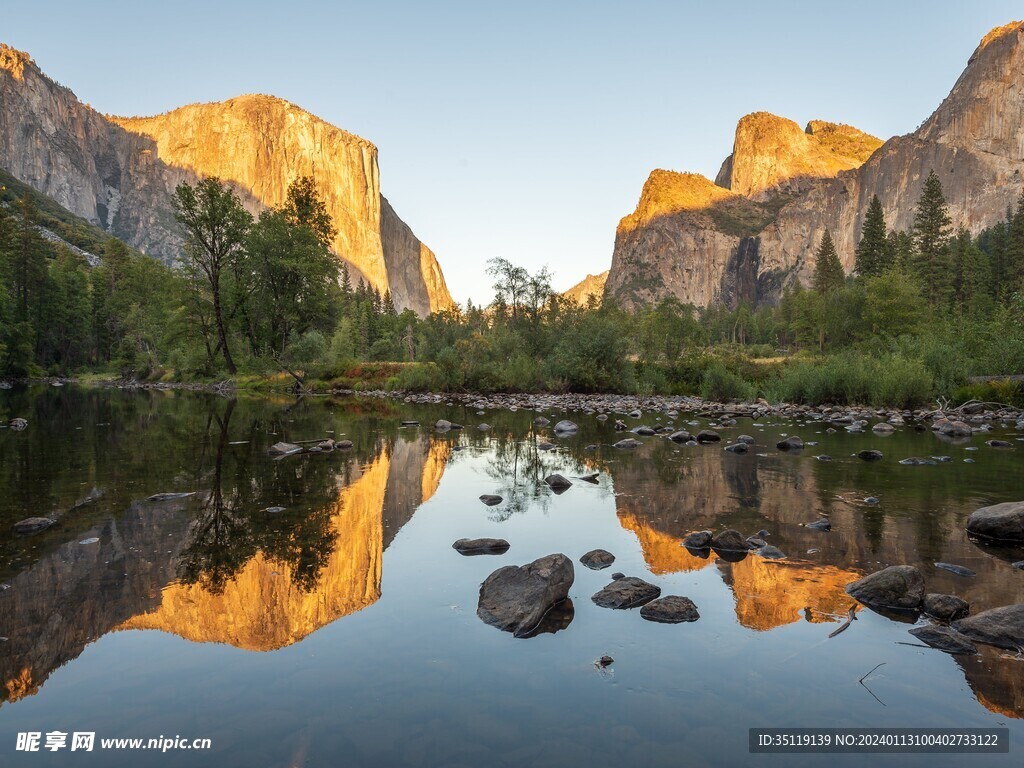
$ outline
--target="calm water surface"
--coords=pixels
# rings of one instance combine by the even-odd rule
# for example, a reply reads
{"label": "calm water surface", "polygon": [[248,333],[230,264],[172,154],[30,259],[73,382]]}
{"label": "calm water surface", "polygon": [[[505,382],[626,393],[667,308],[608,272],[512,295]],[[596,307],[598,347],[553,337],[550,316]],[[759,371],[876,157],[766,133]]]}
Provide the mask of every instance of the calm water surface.
{"label": "calm water surface", "polygon": [[[864,610],[846,632],[827,639],[852,603],[842,590],[848,582],[891,563],[920,566],[929,591],[958,593],[977,610],[1024,601],[1024,573],[1011,567],[1024,553],[982,549],[962,532],[967,515],[982,505],[1024,498],[1024,445],[1011,430],[995,427],[1016,449],[988,449],[981,436],[957,445],[907,428],[891,436],[823,432],[823,426],[771,420],[721,429],[723,436],[750,433],[758,442],[749,455],[726,454],[720,444],[690,449],[653,436],[636,452],[617,451],[611,425],[577,413],[580,435],[566,440],[532,427],[533,412],[475,412],[459,407],[418,407],[354,398],[232,399],[197,393],[100,391],[67,387],[0,391],[0,423],[22,415],[29,429],[0,432],[0,632],[0,764],[110,766],[617,766],[865,764],[860,756],[747,755],[747,728],[757,726],[1000,726],[1010,728],[1011,755],[876,755],[867,759],[878,765],[1019,765],[1024,741],[1024,659],[984,646],[978,656],[953,656],[918,646],[904,623]],[[557,551],[577,561],[571,620],[559,631],[521,641],[484,624],[474,615],[479,584],[492,570]],[[693,624],[661,625],[643,621],[638,612],[601,609],[589,600],[618,569],[695,600],[702,617]],[[93,731],[100,737],[212,738],[210,752],[14,752],[16,732]],[[754,555],[735,563],[693,556],[679,545],[687,531],[728,526],[749,534],[765,528],[789,559],[770,562]],[[270,443],[327,436],[354,441],[351,451],[270,460]],[[506,537],[512,548],[501,557],[463,557],[450,548],[455,538]],[[58,516],[58,525],[34,537],[15,537],[12,523],[32,515]],[[551,471],[574,476],[599,471],[597,485],[579,481],[557,497],[541,481]],[[599,546],[618,558],[610,571],[592,572],[577,563],[581,554]],[[821,442],[795,456],[773,448],[783,433]],[[442,417],[468,426],[446,434],[399,424],[415,418],[427,426]],[[942,454],[953,460],[935,466],[901,466],[900,458]],[[978,573],[967,579],[933,567],[936,560],[962,564]],[[151,493],[194,492],[188,499],[148,504]],[[885,460],[868,464],[851,456],[863,448],[881,449]],[[823,514],[834,523],[828,534],[803,527]],[[496,508],[480,504],[482,492],[505,497]],[[558,444],[556,452],[537,451],[539,436]],[[603,671],[592,662],[606,653],[616,661]],[[635,423],[663,424],[654,413]]]}

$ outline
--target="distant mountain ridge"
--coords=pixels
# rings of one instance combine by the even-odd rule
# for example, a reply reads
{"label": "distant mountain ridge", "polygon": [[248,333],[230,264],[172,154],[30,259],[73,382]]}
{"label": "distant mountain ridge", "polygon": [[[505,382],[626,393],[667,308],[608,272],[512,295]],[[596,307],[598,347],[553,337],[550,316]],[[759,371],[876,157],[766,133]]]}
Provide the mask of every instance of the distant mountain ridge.
{"label": "distant mountain ridge", "polygon": [[787,284],[810,281],[814,249],[827,228],[831,232],[844,268],[852,272],[856,244],[871,195],[879,195],[889,227],[909,231],[925,178],[933,169],[942,181],[954,226],[966,226],[973,234],[1003,218],[1024,187],[1024,22],[1014,22],[990,31],[980,43],[949,95],[917,131],[871,147],[877,139],[850,127],[813,120],[804,132],[790,120],[763,113],[751,114],[739,122],[733,154],[724,162],[716,184],[700,175],[655,170],[647,180],[635,212],[620,220],[606,291],[627,308],[648,304],[669,296],[697,306],[773,303]]}
{"label": "distant mountain ridge", "polygon": [[376,147],[371,142],[337,128],[285,100],[263,95],[243,96],[218,103],[189,105],[158,116],[142,118],[104,116],[80,102],[70,90],[47,78],[27,54],[0,44],[0,165],[21,181],[42,192],[73,213],[115,235],[141,251],[172,264],[180,258],[182,234],[173,216],[170,198],[177,184],[215,175],[233,184],[247,207],[254,212],[282,203],[289,183],[301,175],[315,178],[338,232],[332,249],[350,265],[355,280],[361,277],[382,293],[389,289],[398,309],[410,308],[422,315],[451,307],[453,302],[434,254],[402,222],[381,193]]}

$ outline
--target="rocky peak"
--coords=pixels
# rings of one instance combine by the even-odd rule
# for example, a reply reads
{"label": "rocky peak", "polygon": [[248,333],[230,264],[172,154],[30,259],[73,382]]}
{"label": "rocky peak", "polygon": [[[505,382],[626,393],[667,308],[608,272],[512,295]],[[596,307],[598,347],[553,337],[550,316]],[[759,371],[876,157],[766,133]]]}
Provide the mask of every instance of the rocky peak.
{"label": "rocky peak", "polygon": [[0,43],[0,68],[8,72],[17,80],[23,80],[26,66],[35,67],[34,63],[28,54],[13,48],[6,44]]}
{"label": "rocky peak", "polygon": [[0,166],[79,216],[117,236],[144,253],[174,264],[180,257],[182,234],[174,219],[170,198],[177,184],[215,175],[233,184],[245,204],[253,213],[283,203],[289,184],[301,175],[315,178],[338,231],[332,250],[350,265],[353,279],[363,278],[382,293],[389,289],[397,307],[422,314],[450,307],[453,303],[434,255],[397,216],[381,195],[377,149],[371,142],[336,127],[284,99],[255,93],[221,102],[189,105],[157,116],[140,118],[104,116],[79,101],[74,94],[46,77],[25,53],[0,45]]}
{"label": "rocky peak", "polygon": [[588,274],[584,279],[567,290],[562,294],[563,298],[582,306],[586,305],[593,295],[599,302],[603,296],[605,285],[609,273],[607,270],[598,274]]}
{"label": "rocky peak", "polygon": [[739,194],[762,200],[772,193],[792,193],[804,191],[815,179],[834,177],[841,171],[858,167],[882,144],[880,140],[850,126],[813,119],[803,131],[794,121],[765,112],[756,112],[745,116],[737,124],[732,155],[726,160],[716,180],[717,184]]}
{"label": "rocky peak", "polygon": [[1024,22],[1012,22],[986,35],[948,96],[916,132],[884,142],[847,125],[812,120],[803,131],[793,122],[761,111],[741,119],[737,127],[733,151],[715,180],[724,196],[709,194],[698,176],[655,171],[647,182],[636,212],[624,218],[618,227],[607,291],[626,306],[657,301],[669,295],[698,306],[776,301],[785,285],[810,279],[813,249],[827,228],[832,234],[842,264],[851,271],[864,215],[872,196],[879,196],[889,227],[909,231],[924,181],[933,170],[942,182],[954,227],[964,226],[974,234],[1001,219],[1024,185]]}
{"label": "rocky peak", "polygon": [[968,61],[967,66],[949,94],[916,133],[919,138],[1013,158],[1017,160],[1024,159],[1024,81],[1024,22],[1017,21],[993,30],[986,35]]}

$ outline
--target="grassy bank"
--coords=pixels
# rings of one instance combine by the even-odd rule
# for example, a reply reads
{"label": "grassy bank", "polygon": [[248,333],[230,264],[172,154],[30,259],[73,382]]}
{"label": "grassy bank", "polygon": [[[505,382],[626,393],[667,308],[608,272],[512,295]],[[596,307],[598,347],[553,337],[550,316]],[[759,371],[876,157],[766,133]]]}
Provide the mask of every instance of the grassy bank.
{"label": "grassy bank", "polygon": [[[874,356],[849,351],[827,356],[798,355],[757,358],[721,350],[693,356],[673,366],[632,362],[617,385],[599,391],[610,394],[695,395],[716,402],[766,400],[771,403],[854,405],[896,408],[910,408],[934,404],[941,398],[958,404],[972,399],[1024,407],[1024,391],[1020,382],[1007,379],[970,383],[965,378],[949,387],[924,361],[893,354]],[[298,371],[304,389],[311,392],[351,391],[466,392],[542,392],[561,393],[573,390],[560,381],[546,382],[535,374],[523,376],[523,386],[472,386],[490,380],[489,375],[467,382],[463,375],[455,381],[444,367],[434,363],[361,362],[329,369]],[[184,375],[170,368],[156,368],[136,378],[143,383],[206,386],[229,380],[236,390],[248,392],[279,392],[295,389],[296,378],[287,372],[244,372],[232,377]],[[83,384],[97,384],[125,378],[123,372],[91,372],[78,377]]]}

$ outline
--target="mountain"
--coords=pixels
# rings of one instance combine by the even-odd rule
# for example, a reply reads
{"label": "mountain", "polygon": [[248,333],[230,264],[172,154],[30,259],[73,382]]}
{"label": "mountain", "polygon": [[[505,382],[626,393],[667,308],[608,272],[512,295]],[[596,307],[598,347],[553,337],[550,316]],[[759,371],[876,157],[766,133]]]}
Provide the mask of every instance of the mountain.
{"label": "mountain", "polygon": [[605,285],[608,275],[607,270],[598,274],[589,274],[581,281],[562,293],[562,297],[581,305],[586,305],[591,297],[595,297],[599,301],[602,299]]}
{"label": "mountain", "polygon": [[79,101],[71,91],[45,76],[27,54],[0,44],[0,166],[73,213],[115,235],[141,251],[172,264],[179,260],[183,234],[172,216],[171,197],[177,184],[215,175],[233,184],[245,205],[254,213],[283,202],[289,182],[305,174],[315,178],[338,232],[332,249],[350,265],[354,280],[360,276],[383,293],[390,288],[397,308],[410,308],[422,315],[453,304],[433,252],[419,241],[381,194],[377,150],[373,143],[335,127],[283,99],[260,95],[247,95],[217,103],[189,105],[158,116],[141,118],[105,116]]}
{"label": "mountain", "polygon": [[1003,218],[1024,184],[1024,22],[1013,22],[990,32],[983,39],[947,98],[915,132],[883,142],[848,126],[812,121],[803,132],[791,121],[761,112],[746,116],[737,127],[733,153],[724,163],[715,183],[700,175],[655,170],[644,186],[636,211],[619,222],[606,290],[626,307],[652,303],[670,295],[694,305],[776,302],[784,287],[798,280],[809,283],[815,247],[826,229],[830,230],[844,268],[851,272],[864,215],[872,195],[880,197],[888,226],[909,231],[925,178],[934,170],[942,182],[954,226],[966,226],[973,234]]}
{"label": "mountain", "polygon": [[714,183],[731,191],[757,199],[767,199],[775,192],[799,193],[806,190],[815,179],[835,176],[841,171],[861,166],[883,142],[850,126],[814,120],[803,130],[793,121],[764,112],[758,112],[742,117],[736,128],[733,152],[724,162]]}

